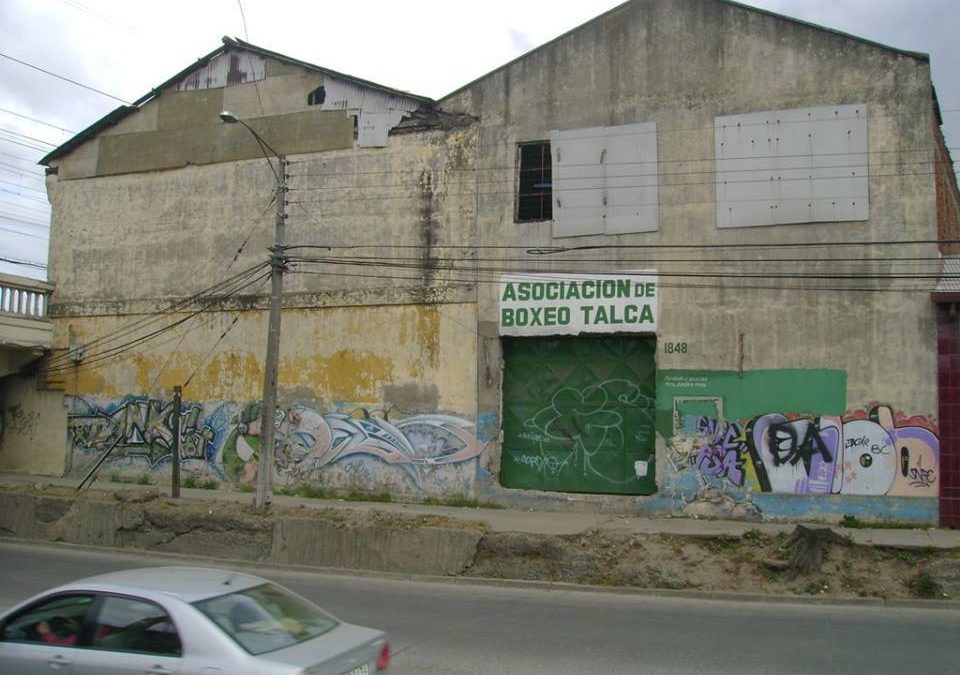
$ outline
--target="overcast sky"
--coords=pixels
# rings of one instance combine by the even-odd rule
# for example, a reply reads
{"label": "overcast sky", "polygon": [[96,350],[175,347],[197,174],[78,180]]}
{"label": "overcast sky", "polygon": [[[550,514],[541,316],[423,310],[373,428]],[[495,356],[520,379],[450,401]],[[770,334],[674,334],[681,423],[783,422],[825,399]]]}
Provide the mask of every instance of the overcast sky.
{"label": "overcast sky", "polygon": [[[620,4],[623,0],[486,0],[480,3],[455,0],[371,0],[337,3],[305,0],[0,0],[0,253],[0,271],[45,279],[49,208],[37,159],[122,103],[118,99],[131,102],[220,45],[221,35],[236,37],[307,62],[431,98],[440,97],[533,48]],[[960,51],[956,44],[960,27],[958,0],[755,0],[745,3],[902,49],[930,53],[934,81],[944,115],[946,140],[955,158],[960,158]],[[52,77],[37,67],[117,97],[99,94]],[[28,261],[34,265],[13,265],[2,259]]]}

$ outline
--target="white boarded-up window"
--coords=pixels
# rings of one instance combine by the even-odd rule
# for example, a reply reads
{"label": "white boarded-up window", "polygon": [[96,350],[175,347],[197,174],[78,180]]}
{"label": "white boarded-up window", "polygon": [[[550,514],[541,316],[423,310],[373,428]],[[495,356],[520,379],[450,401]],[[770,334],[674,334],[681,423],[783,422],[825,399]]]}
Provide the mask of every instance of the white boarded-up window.
{"label": "white boarded-up window", "polygon": [[656,231],[659,225],[657,146],[655,122],[608,127],[598,127],[551,132],[554,236],[561,237],[597,234],[615,234]]}
{"label": "white boarded-up window", "polygon": [[864,104],[834,106],[761,112],[715,118],[717,226],[722,228],[797,223],[865,220],[869,218],[867,110]]}

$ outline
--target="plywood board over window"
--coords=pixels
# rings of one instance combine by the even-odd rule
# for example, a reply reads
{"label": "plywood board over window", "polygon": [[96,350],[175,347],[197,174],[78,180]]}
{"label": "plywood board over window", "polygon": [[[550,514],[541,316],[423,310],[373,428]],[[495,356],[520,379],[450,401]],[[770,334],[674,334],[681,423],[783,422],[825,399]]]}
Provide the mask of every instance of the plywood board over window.
{"label": "plywood board over window", "polygon": [[726,228],[813,222],[859,221],[869,219],[868,125],[866,104],[852,104],[835,106],[760,112],[715,118],[717,227]]}
{"label": "plywood board over window", "polygon": [[553,169],[554,236],[561,237],[606,234],[617,234],[656,231],[659,227],[659,203],[656,123],[644,123],[605,127],[596,127],[550,132]]}

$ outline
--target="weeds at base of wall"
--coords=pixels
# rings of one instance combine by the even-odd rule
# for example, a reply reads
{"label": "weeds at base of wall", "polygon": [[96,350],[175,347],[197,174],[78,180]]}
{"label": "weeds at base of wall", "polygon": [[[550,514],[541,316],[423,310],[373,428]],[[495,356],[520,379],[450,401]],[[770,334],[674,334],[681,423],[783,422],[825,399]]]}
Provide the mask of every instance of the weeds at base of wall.
{"label": "weeds at base of wall", "polygon": [[276,494],[311,499],[337,499],[349,502],[376,502],[387,503],[392,502],[392,495],[388,492],[373,493],[357,490],[352,490],[346,493],[341,493],[336,490],[321,485],[302,483],[301,484],[282,486],[275,490]]}
{"label": "weeds at base of wall", "polygon": [[[855,516],[849,515],[844,515],[838,523],[839,526],[851,529],[903,529],[905,524],[892,521],[864,521]],[[915,529],[930,529],[930,525],[917,525]]]}
{"label": "weeds at base of wall", "polygon": [[194,489],[196,488],[210,490],[215,490],[220,487],[220,483],[214,479],[199,480],[195,475],[187,474],[181,482],[181,487],[189,489]]}
{"label": "weeds at base of wall", "polygon": [[112,483],[134,484],[143,485],[153,485],[153,480],[149,473],[141,474],[135,477],[129,477],[124,475],[117,471],[110,473],[109,480]]}
{"label": "weeds at base of wall", "polygon": [[947,597],[942,586],[926,570],[922,570],[915,575],[907,580],[907,585],[916,597],[926,599],[937,599]]}
{"label": "weeds at base of wall", "polygon": [[495,502],[483,502],[464,496],[456,495],[454,496],[441,498],[433,497],[428,497],[423,500],[421,504],[433,506],[444,506],[466,508],[504,509],[504,506]]}

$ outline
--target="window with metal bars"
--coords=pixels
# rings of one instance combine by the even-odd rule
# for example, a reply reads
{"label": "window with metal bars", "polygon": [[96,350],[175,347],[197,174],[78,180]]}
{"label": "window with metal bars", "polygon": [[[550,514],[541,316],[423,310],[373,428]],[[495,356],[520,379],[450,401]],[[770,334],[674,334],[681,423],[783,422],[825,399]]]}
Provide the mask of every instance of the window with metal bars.
{"label": "window with metal bars", "polygon": [[549,141],[526,143],[518,145],[518,159],[517,194],[515,220],[519,222],[541,221],[552,219],[552,161]]}

